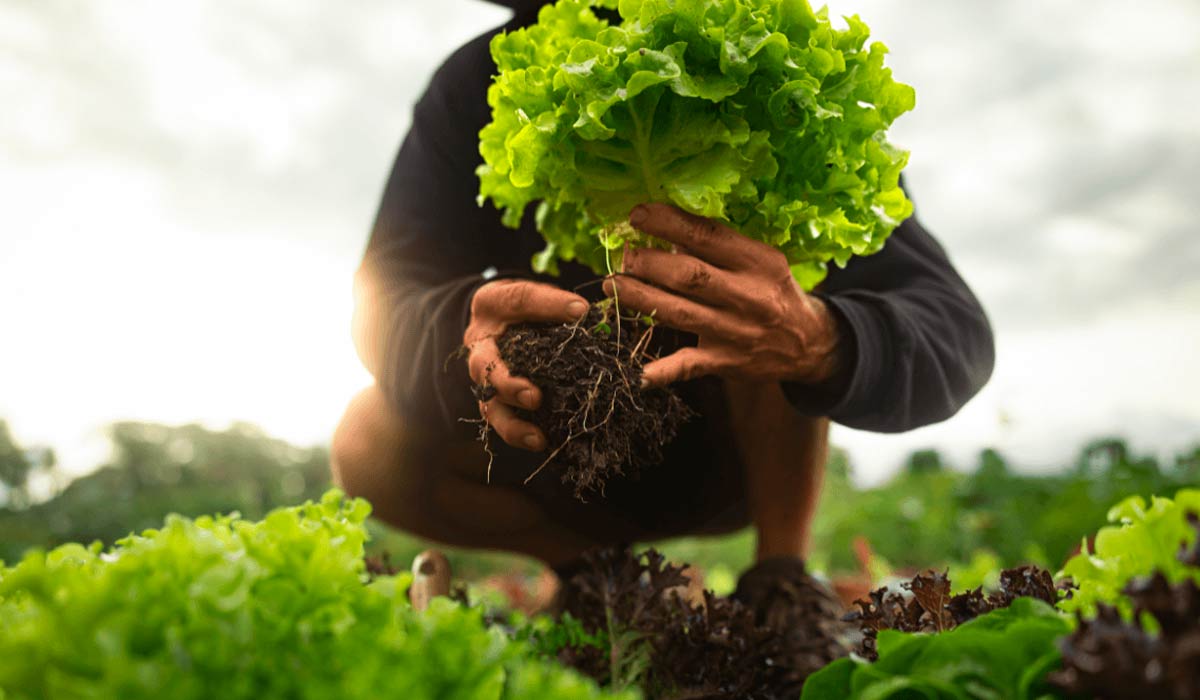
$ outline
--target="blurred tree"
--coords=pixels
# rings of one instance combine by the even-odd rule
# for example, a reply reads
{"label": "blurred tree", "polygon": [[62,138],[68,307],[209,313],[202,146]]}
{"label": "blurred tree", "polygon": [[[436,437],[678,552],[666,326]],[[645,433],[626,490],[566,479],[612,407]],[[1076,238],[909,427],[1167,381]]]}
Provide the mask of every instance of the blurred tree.
{"label": "blurred tree", "polygon": [[59,465],[56,451],[52,448],[45,448],[42,453],[41,461],[38,467],[47,477],[50,481],[52,494],[56,496],[62,490],[62,475],[59,469]]}
{"label": "blurred tree", "polygon": [[111,425],[112,459],[94,472],[71,483],[54,498],[21,511],[0,509],[0,559],[13,560],[30,546],[49,547],[69,541],[109,543],[129,533],[160,525],[165,515],[174,512],[192,516],[217,512],[238,511],[251,518],[258,518],[272,508],[317,497],[329,487],[328,453],[324,447],[300,448],[270,437],[250,424],[235,424],[227,430],[215,431],[194,424],[175,427],[145,423],[125,422]]}
{"label": "blurred tree", "polygon": [[979,461],[978,473],[982,476],[986,475],[992,478],[999,478],[1009,474],[1009,466],[1007,460],[996,449],[988,448],[981,451]]}
{"label": "blurred tree", "polygon": [[32,466],[25,452],[15,441],[12,436],[6,421],[0,420],[0,484],[4,484],[6,497],[6,505],[10,507],[21,508],[28,504],[28,495],[27,490],[28,476]]}
{"label": "blurred tree", "polygon": [[1127,460],[1129,452],[1128,445],[1123,439],[1115,437],[1105,437],[1088,442],[1081,450],[1076,463],[1076,470],[1084,474],[1093,475],[1111,471],[1115,466]]}
{"label": "blurred tree", "polygon": [[912,452],[906,463],[905,469],[908,473],[915,474],[943,471],[945,468],[941,455],[938,451],[929,449]]}
{"label": "blurred tree", "polygon": [[[856,488],[848,454],[831,447],[822,498],[813,532],[814,565],[833,572],[858,570],[853,541],[863,536],[880,558],[903,570],[996,560],[1006,567],[1030,561],[1057,567],[1085,536],[1104,523],[1108,506],[1128,495],[1172,494],[1179,488],[1200,483],[1200,445],[1183,452],[1162,468],[1154,457],[1136,455],[1117,437],[1088,442],[1073,465],[1053,475],[1020,474],[994,449],[981,452],[974,472],[951,470],[935,450],[916,451],[890,480],[873,488]],[[236,510],[255,518],[274,507],[317,497],[329,486],[328,455],[324,448],[299,448],[271,437],[250,424],[237,424],[218,432],[195,425],[173,426],[128,422],[111,425],[112,456],[106,465],[66,486],[51,500],[21,508],[0,509],[0,559],[12,561],[30,546],[47,547],[70,541],[112,541],[130,532],[159,526],[166,513],[193,515]],[[753,532],[746,530],[724,538],[688,538],[664,544],[669,555],[709,570],[723,569],[729,578],[753,560]],[[30,469],[54,470],[57,461],[49,451],[20,450],[0,422],[0,459],[6,471],[28,481]],[[391,551],[394,562],[403,567],[426,543],[373,522],[371,551]],[[455,568],[470,578],[522,565],[520,558],[450,549]]]}
{"label": "blurred tree", "polygon": [[1173,470],[1175,478],[1179,479],[1187,483],[1191,483],[1200,485],[1200,445],[1187,452],[1184,452],[1176,457]]}

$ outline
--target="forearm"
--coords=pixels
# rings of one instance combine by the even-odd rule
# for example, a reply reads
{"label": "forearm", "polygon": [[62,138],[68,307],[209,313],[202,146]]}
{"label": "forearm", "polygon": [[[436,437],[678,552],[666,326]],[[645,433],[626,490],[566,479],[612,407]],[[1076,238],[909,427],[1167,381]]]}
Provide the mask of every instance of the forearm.
{"label": "forearm", "polygon": [[797,408],[812,415],[825,415],[848,427],[879,432],[901,432],[944,420],[955,414],[989,380],[994,362],[994,338],[984,310],[934,240],[913,220],[899,229],[887,248],[875,257],[855,261],[841,274],[833,274],[821,295],[838,321],[841,377],[834,385],[783,384],[785,392]]}

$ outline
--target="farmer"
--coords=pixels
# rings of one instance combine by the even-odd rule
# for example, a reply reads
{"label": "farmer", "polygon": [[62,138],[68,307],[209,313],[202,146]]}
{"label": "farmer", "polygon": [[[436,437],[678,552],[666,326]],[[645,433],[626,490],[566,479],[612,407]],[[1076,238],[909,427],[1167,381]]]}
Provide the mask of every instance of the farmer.
{"label": "farmer", "polygon": [[[516,232],[502,226],[498,210],[477,206],[478,131],[491,119],[485,96],[494,68],[489,53],[490,32],[461,47],[433,76],[394,164],[355,285],[354,341],[375,382],[352,400],[333,438],[333,473],[344,490],[372,501],[376,516],[408,532],[450,545],[512,551],[543,560],[566,578],[587,548],[679,536],[726,533],[754,524],[758,564],[741,576],[737,595],[756,607],[786,604],[786,590],[800,579],[826,456],[829,421],[876,432],[904,432],[951,417],[990,377],[994,354],[992,333],[982,308],[934,238],[912,217],[895,230],[882,252],[831,270],[817,293],[805,293],[793,280],[782,254],[721,225],[661,204],[640,205],[630,213],[630,224],[682,251],[633,250],[624,258],[624,275],[602,281],[581,265],[564,264],[557,279],[532,274],[528,260],[544,245],[529,214]],[[494,340],[508,325],[528,321],[574,321],[615,285],[623,306],[654,314],[659,326],[683,331],[691,342],[645,366],[644,379],[654,386],[673,385],[698,414],[665,450],[665,460],[638,479],[610,479],[605,494],[581,503],[550,469],[522,484],[546,456],[547,437],[514,410],[539,406],[540,388],[507,372]],[[489,483],[487,456],[469,419],[482,415],[498,437]],[[514,7],[516,15],[502,30],[513,30],[535,21],[534,7]],[[470,387],[487,379],[498,393],[479,406]],[[465,345],[467,362],[455,355]]]}

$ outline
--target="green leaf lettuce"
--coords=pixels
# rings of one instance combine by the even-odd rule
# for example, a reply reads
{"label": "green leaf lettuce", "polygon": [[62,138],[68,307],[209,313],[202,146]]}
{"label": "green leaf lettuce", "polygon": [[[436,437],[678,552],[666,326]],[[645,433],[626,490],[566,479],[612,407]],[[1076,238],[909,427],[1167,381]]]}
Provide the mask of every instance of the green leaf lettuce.
{"label": "green leaf lettuce", "polygon": [[482,611],[437,598],[424,613],[416,613],[407,603],[408,574],[366,582],[362,556],[368,503],[331,492],[319,503],[277,510],[258,523],[229,516],[196,518],[169,517],[162,528],[126,538],[106,553],[97,546],[66,545],[49,552],[31,552],[13,568],[0,568],[0,696],[3,700],[277,698],[346,700],[383,698],[496,700],[535,697],[564,700],[616,697],[634,700],[636,694],[607,695],[587,679],[537,658],[533,648],[483,624]]}
{"label": "green leaf lettuce", "polygon": [[589,0],[561,0],[542,9],[535,25],[494,37],[490,49],[499,71],[487,94],[493,120],[480,132],[480,202],[493,201],[507,226],[518,227],[528,205],[537,202],[536,222],[548,246],[533,262],[537,270],[555,272],[557,260],[578,260],[599,272],[612,264],[610,252],[626,244],[648,245],[622,223],[634,205],[651,201],[670,203],[695,214],[723,220],[744,234],[783,250],[799,280],[811,287],[823,277],[828,260],[843,266],[851,256],[873,254],[913,209],[897,182],[909,155],[886,141],[886,130],[897,117],[915,106],[913,88],[895,81],[884,64],[885,45],[867,42],[870,31],[857,17],[846,17],[847,28],[834,28],[824,9],[815,13],[805,0],[622,0],[616,4],[622,21],[614,26],[597,17]]}
{"label": "green leaf lettuce", "polygon": [[1054,640],[1069,631],[1069,623],[1049,605],[1031,598],[1018,598],[1009,607],[996,610],[941,634],[917,634],[886,630],[880,632],[878,638],[879,660],[872,664],[853,657],[836,661],[810,677],[805,684],[802,700],[913,698],[1002,698],[1020,700],[1044,696],[1043,680],[1046,672],[1057,665],[1059,656]]}
{"label": "green leaf lettuce", "polygon": [[1058,576],[1070,576],[1078,588],[1071,596],[1058,602],[1061,609],[1089,616],[1095,615],[1097,603],[1116,605],[1127,616],[1132,613],[1132,605],[1122,590],[1132,579],[1151,576],[1156,571],[1161,571],[1171,584],[1190,579],[1200,584],[1200,568],[1186,565],[1178,557],[1181,546],[1194,546],[1197,537],[1195,529],[1187,523],[1188,512],[1200,514],[1200,489],[1182,489],[1173,498],[1153,496],[1148,504],[1140,495],[1127,498],[1109,510],[1108,519],[1115,524],[1099,529],[1092,547],[1085,539],[1080,553],[1069,559]]}

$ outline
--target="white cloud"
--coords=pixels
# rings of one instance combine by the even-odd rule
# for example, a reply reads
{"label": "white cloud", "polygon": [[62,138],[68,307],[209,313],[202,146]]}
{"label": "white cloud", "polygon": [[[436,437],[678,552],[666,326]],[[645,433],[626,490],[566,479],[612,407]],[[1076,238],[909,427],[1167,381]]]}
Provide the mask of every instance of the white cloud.
{"label": "white cloud", "polygon": [[[26,0],[0,5],[0,168],[1,304],[10,342],[0,363],[0,410],[23,440],[57,442],[69,467],[91,466],[95,457],[79,448],[97,425],[125,416],[167,421],[248,419],[295,441],[325,439],[344,399],[365,380],[347,340],[348,286],[411,106],[436,65],[459,44],[507,17],[502,9],[475,1],[332,3],[282,0],[89,3]],[[1199,238],[1192,233],[1200,204],[1194,194],[1200,147],[1200,6],[1186,0],[1133,3],[937,0],[916,6],[876,0],[833,2],[834,13],[858,12],[892,49],[890,65],[919,91],[919,109],[899,122],[895,138],[913,151],[909,182],[921,216],[976,288],[996,324],[1000,353],[994,381],[958,418],[902,437],[838,431],[867,478],[878,479],[914,448],[937,444],[966,461],[982,446],[996,444],[1031,466],[1053,467],[1091,435],[1120,431],[1145,447],[1168,448],[1198,438],[1200,366],[1189,360],[1200,343]]]}

